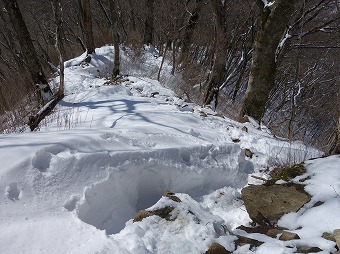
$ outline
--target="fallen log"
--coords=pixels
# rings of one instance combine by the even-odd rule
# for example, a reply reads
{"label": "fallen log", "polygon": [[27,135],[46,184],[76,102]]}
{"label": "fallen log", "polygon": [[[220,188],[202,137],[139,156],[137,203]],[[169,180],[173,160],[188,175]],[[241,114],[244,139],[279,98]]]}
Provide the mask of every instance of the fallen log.
{"label": "fallen log", "polygon": [[55,96],[46,104],[39,110],[36,115],[29,116],[29,120],[28,120],[27,124],[30,128],[31,131],[33,131],[38,127],[40,122],[47,116],[49,115],[61,99],[63,99],[64,96],[56,95],[58,96]]}

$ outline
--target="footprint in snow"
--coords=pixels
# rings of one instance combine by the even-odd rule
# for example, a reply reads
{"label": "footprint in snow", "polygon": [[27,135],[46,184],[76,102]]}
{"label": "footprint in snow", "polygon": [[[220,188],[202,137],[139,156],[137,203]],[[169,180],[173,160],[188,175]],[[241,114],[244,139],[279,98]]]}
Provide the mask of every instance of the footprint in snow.
{"label": "footprint in snow", "polygon": [[13,201],[18,200],[20,195],[20,191],[16,182],[13,182],[9,184],[6,189],[6,194],[7,198]]}
{"label": "footprint in snow", "polygon": [[50,166],[50,162],[52,158],[52,154],[44,150],[40,150],[42,151],[38,151],[35,156],[32,160],[32,165],[41,172],[46,172],[47,170]]}
{"label": "footprint in snow", "polygon": [[33,158],[32,161],[32,165],[41,172],[45,172],[49,169],[52,158],[52,156],[57,155],[62,152],[66,150],[66,148],[62,146],[58,145],[54,146],[48,147],[41,149],[43,150],[39,150]]}

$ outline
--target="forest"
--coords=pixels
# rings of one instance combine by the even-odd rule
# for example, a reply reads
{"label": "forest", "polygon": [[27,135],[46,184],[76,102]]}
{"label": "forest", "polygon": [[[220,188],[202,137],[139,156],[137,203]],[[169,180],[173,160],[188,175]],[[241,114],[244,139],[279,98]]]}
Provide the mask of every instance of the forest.
{"label": "forest", "polygon": [[[119,55],[127,48],[131,49],[136,59],[147,45],[155,48],[160,56],[171,64],[172,82],[165,84],[185,100],[210,108],[234,120],[246,121],[250,118],[268,127],[274,135],[292,140],[300,140],[329,154],[340,153],[339,135],[340,131],[340,75],[338,62],[340,58],[340,0],[277,0],[273,1],[255,0],[77,0],[70,1],[61,0],[0,0],[0,132],[5,133],[22,132],[29,129],[36,130],[39,122],[64,96],[62,79],[58,87],[51,85],[50,78],[59,75],[63,77],[63,62],[87,51],[86,61],[90,61],[95,49],[104,45],[115,45],[115,60],[107,77],[112,84],[118,82],[126,73],[121,73],[119,66]],[[157,78],[161,81],[162,64]]]}

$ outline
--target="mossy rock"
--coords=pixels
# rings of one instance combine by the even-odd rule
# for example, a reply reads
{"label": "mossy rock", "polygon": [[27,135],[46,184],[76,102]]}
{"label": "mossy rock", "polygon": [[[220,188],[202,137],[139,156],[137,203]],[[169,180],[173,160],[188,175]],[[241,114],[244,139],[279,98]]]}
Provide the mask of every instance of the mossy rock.
{"label": "mossy rock", "polygon": [[290,184],[278,185],[273,184],[269,186],[259,185],[251,185],[246,187],[242,189],[242,199],[244,202],[245,206],[250,218],[259,225],[268,226],[276,225],[279,219],[285,214],[293,212],[297,212],[301,207],[310,201],[310,195],[304,191],[303,185],[288,183]]}
{"label": "mossy rock", "polygon": [[288,167],[276,168],[270,173],[271,179],[266,182],[265,185],[271,185],[275,184],[276,181],[281,180],[288,182],[294,178],[303,174],[306,173],[306,169],[304,163],[299,163],[301,164],[297,164],[291,167]]}

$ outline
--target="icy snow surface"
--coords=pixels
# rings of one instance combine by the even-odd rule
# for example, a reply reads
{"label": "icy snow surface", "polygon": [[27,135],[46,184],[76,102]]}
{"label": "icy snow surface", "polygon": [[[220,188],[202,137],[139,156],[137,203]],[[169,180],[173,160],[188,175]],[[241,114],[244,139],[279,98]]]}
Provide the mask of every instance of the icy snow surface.
{"label": "icy snow surface", "polygon": [[[84,55],[66,62],[66,96],[60,103],[54,113],[43,122],[38,132],[0,135],[0,189],[2,193],[0,200],[0,253],[204,253],[213,242],[218,242],[230,251],[234,250],[235,237],[227,233],[242,224],[247,225],[250,220],[240,198],[240,190],[249,183],[262,183],[249,175],[264,176],[262,172],[268,165],[297,162],[319,155],[318,151],[307,147],[300,143],[288,143],[248,124],[242,124],[215,116],[207,109],[202,109],[175,96],[173,92],[152,79],[157,72],[161,59],[152,52],[143,54],[143,63],[138,64],[130,58],[128,50],[122,52],[123,72],[130,74],[118,85],[108,85],[106,78],[112,65],[112,47],[107,46],[96,50],[90,65],[83,64]],[[137,211],[151,207],[155,208],[169,206],[176,207],[172,214],[177,220],[168,221],[156,216],[149,217],[140,222],[131,222]],[[329,170],[338,181],[330,188],[327,180],[317,197],[332,209],[339,209],[339,201],[335,193],[339,193],[339,173]],[[280,223],[296,230],[300,225],[302,234],[310,237],[308,220],[320,211],[316,208],[309,214],[287,215]],[[259,248],[258,253],[267,253],[271,249],[285,250],[285,245],[268,242]],[[167,191],[175,192],[182,202],[177,203],[161,195]],[[312,161],[310,174],[317,174],[319,161]],[[243,148],[249,148],[255,155],[251,159],[245,157]],[[250,253],[249,246],[237,249],[235,253]],[[310,192],[314,191],[317,184],[313,179],[309,180]],[[324,224],[322,230],[331,231],[334,227]],[[201,116],[203,110],[208,117]]]}

